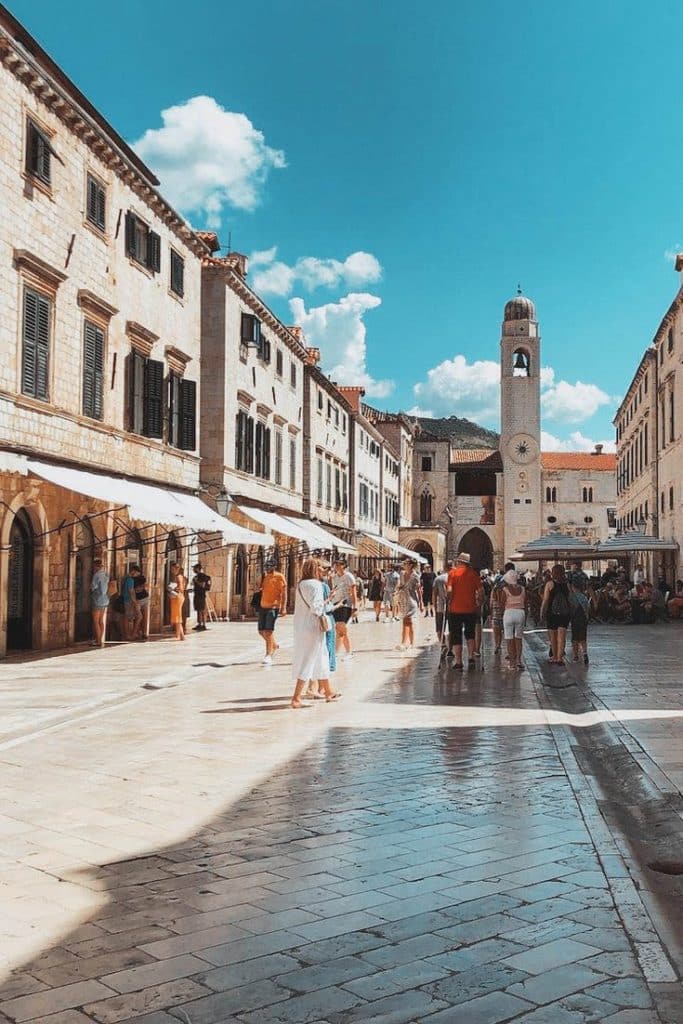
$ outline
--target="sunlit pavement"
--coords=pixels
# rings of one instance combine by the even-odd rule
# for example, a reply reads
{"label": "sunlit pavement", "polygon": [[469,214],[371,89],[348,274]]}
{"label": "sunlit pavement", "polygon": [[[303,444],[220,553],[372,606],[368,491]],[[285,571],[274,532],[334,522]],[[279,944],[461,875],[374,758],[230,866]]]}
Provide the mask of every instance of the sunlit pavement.
{"label": "sunlit pavement", "polygon": [[426,622],[417,659],[396,652],[397,626],[364,622],[351,632],[358,652],[335,676],[343,701],[290,711],[291,622],[283,620],[277,665],[263,669],[253,624],[220,624],[180,645],[170,640],[0,665],[2,900],[0,959],[7,979],[0,989],[0,1020],[156,1024],[242,1022],[452,1021],[470,1024],[681,1023],[681,876],[652,871],[653,859],[675,868],[681,852],[683,626],[611,627],[593,630],[591,666],[544,666],[544,635],[530,634],[525,673],[507,673],[486,642],[483,666],[460,675],[441,666]]}

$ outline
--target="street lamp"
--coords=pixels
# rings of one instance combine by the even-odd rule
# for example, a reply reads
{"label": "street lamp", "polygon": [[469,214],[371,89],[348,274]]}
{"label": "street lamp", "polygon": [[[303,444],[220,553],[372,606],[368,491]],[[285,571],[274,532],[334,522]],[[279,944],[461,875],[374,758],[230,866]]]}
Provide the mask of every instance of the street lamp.
{"label": "street lamp", "polygon": [[225,487],[222,487],[215,499],[218,514],[227,519],[234,504],[235,503]]}

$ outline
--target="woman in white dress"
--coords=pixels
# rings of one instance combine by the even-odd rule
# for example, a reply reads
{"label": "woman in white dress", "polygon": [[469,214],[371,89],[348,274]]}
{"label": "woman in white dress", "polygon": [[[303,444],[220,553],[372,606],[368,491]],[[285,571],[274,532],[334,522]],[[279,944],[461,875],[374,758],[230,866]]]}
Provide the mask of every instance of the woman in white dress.
{"label": "woman in white dress", "polygon": [[321,564],[317,558],[308,558],[303,562],[301,583],[297,587],[293,620],[294,645],[293,672],[296,681],[291,703],[293,709],[304,707],[301,696],[309,680],[318,680],[320,692],[328,702],[337,699],[340,695],[332,690],[329,682],[330,668],[326,634],[321,627],[321,619],[325,616],[326,602],[321,578],[323,572]]}

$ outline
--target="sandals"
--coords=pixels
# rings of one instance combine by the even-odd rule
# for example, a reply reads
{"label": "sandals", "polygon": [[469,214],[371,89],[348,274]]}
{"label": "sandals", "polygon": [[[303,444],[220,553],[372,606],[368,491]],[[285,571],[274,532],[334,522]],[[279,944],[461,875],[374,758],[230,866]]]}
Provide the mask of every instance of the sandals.
{"label": "sandals", "polygon": [[339,700],[343,695],[339,692],[335,692],[330,695],[325,697],[326,702],[333,702]]}

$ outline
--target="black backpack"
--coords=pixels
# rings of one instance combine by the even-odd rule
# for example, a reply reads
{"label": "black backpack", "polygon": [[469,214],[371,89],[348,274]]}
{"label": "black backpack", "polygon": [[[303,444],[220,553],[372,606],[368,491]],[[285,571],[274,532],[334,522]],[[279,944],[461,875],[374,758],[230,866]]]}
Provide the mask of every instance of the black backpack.
{"label": "black backpack", "polygon": [[555,582],[552,594],[550,609],[552,614],[557,616],[566,617],[571,615],[571,610],[567,588],[566,584]]}

